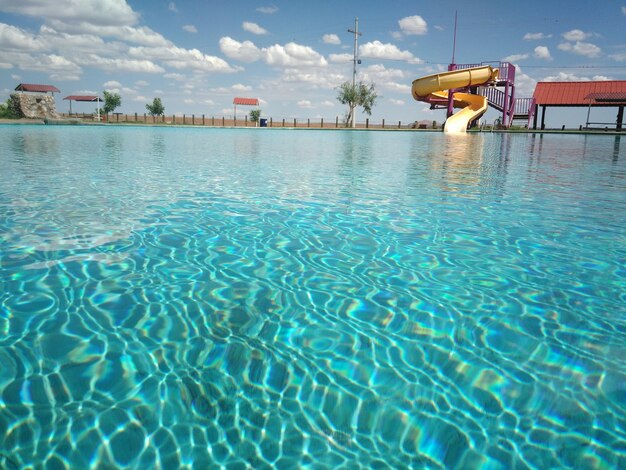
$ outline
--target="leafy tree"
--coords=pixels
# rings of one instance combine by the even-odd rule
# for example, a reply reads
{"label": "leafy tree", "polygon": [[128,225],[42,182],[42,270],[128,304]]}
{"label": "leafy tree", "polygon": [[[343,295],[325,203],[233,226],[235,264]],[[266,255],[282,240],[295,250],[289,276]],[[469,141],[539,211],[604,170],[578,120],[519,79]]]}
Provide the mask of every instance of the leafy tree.
{"label": "leafy tree", "polygon": [[354,85],[350,82],[346,81],[338,87],[338,93],[337,98],[339,102],[345,105],[348,105],[349,109],[346,121],[347,126],[355,127],[354,115],[356,106],[359,106],[363,108],[364,112],[371,116],[372,107],[373,107],[378,96],[375,90],[375,85],[373,84],[367,85],[362,82]]}
{"label": "leafy tree", "polygon": [[0,118],[5,119],[15,119],[19,118],[19,114],[15,108],[15,104],[10,97],[4,104],[0,104]]}
{"label": "leafy tree", "polygon": [[255,123],[259,121],[261,113],[261,110],[259,109],[255,109],[250,111],[250,118],[251,122],[255,122]]}
{"label": "leafy tree", "polygon": [[146,108],[149,114],[154,117],[155,116],[159,116],[164,115],[165,109],[160,98],[156,97],[158,98],[154,98],[152,103],[150,104],[146,104]]}
{"label": "leafy tree", "polygon": [[113,112],[117,107],[121,106],[121,97],[119,94],[106,91],[103,92],[104,100],[104,105],[102,111],[106,114]]}

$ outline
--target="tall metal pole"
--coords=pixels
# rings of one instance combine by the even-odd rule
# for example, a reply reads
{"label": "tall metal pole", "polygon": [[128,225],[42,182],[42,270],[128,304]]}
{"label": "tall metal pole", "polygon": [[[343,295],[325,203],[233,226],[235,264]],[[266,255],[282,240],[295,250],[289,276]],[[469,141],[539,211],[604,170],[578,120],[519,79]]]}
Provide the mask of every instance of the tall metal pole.
{"label": "tall metal pole", "polygon": [[[457,67],[455,61],[456,40],[457,28],[457,13],[455,10],[454,31],[453,40],[452,61],[450,65],[448,66],[448,70],[451,71],[456,70]],[[454,90],[450,89],[448,92],[448,96],[447,115],[448,118],[452,116],[454,112]]]}
{"label": "tall metal pole", "polygon": [[[355,34],[354,35],[353,64],[353,76],[352,85],[354,90],[356,86],[356,79],[358,56],[357,52],[358,50],[358,36],[361,36],[361,34],[358,30],[358,17],[355,17],[355,23],[354,30],[348,29],[348,32]],[[352,120],[351,125],[352,129],[356,127],[354,112],[354,108],[350,111],[352,112],[351,119]]]}

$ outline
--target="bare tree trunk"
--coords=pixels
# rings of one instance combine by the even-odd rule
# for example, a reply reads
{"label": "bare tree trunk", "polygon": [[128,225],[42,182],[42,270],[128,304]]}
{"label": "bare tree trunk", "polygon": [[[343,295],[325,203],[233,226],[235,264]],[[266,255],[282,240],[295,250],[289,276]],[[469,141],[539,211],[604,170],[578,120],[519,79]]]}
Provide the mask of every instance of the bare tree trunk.
{"label": "bare tree trunk", "polygon": [[355,128],[355,124],[354,115],[355,106],[350,105],[349,108],[349,112],[347,118],[346,127],[348,127]]}

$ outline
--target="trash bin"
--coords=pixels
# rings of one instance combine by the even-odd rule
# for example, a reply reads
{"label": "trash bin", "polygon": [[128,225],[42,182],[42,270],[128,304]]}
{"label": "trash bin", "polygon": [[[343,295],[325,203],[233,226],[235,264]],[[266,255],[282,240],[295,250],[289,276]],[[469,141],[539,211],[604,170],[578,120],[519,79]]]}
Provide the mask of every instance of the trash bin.
{"label": "trash bin", "polygon": [[260,127],[267,127],[267,119],[265,118],[261,118],[260,121]]}

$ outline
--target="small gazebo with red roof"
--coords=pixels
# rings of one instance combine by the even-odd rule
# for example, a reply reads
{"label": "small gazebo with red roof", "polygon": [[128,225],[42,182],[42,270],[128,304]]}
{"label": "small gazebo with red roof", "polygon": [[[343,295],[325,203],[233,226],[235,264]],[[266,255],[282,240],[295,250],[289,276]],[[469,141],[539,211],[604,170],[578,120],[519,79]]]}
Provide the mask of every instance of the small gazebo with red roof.
{"label": "small gazebo with red roof", "polygon": [[98,115],[99,113],[99,103],[102,101],[99,96],[93,95],[70,95],[62,99],[69,100],[70,104],[70,110],[69,108],[70,115],[72,112],[72,101],[83,102],[94,102],[98,103]]}
{"label": "small gazebo with red roof", "polygon": [[234,107],[234,119],[236,119],[236,110],[238,105],[251,106],[259,106],[259,99],[257,98],[253,98],[235,97],[233,101]]}
{"label": "small gazebo with red roof", "polygon": [[42,93],[52,93],[53,96],[55,92],[60,93],[59,89],[52,85],[34,84],[30,84],[20,83],[15,89],[15,91],[27,92]]}

